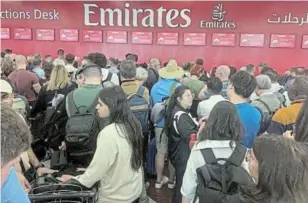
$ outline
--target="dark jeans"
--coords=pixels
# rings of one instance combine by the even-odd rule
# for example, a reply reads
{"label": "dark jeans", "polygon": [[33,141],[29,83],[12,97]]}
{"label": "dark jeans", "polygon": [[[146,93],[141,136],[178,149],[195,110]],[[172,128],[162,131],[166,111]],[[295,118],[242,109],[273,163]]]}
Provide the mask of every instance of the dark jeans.
{"label": "dark jeans", "polygon": [[175,163],[174,168],[175,166],[176,178],[176,183],[173,195],[172,203],[181,203],[182,201],[181,187],[182,185],[184,175],[186,168],[186,163]]}

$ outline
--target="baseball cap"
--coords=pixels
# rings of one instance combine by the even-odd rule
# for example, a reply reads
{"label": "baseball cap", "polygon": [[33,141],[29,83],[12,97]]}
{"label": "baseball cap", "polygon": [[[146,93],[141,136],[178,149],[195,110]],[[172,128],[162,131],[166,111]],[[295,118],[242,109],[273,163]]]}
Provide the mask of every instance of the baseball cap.
{"label": "baseball cap", "polygon": [[0,92],[5,93],[12,93],[13,91],[13,89],[11,85],[6,81],[2,79],[1,78],[0,88]]}

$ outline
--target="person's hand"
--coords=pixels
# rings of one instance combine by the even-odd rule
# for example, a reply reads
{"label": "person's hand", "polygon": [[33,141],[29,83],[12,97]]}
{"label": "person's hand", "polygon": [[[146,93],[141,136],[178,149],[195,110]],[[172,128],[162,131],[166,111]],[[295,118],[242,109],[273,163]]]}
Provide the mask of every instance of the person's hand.
{"label": "person's hand", "polygon": [[77,168],[77,171],[86,171],[87,168]]}
{"label": "person's hand", "polygon": [[44,174],[51,174],[55,172],[59,172],[57,170],[53,170],[45,167],[39,167],[36,172],[38,177],[39,176],[40,176]]}
{"label": "person's hand", "polygon": [[17,177],[21,185],[26,193],[29,193],[31,190],[31,186],[27,179],[24,177],[24,175],[18,172],[17,173]]}
{"label": "person's hand", "polygon": [[59,150],[65,151],[66,149],[66,145],[64,141],[63,140],[60,147],[59,145]]}
{"label": "person's hand", "polygon": [[64,183],[68,181],[74,177],[70,175],[62,175],[62,176],[57,178],[58,180]]}
{"label": "person's hand", "polygon": [[294,135],[291,130],[287,131],[282,135],[285,137],[292,139],[294,139]]}
{"label": "person's hand", "polygon": [[203,126],[204,124],[208,119],[208,116],[205,116],[200,119],[199,120],[199,126],[201,129],[202,124]]}

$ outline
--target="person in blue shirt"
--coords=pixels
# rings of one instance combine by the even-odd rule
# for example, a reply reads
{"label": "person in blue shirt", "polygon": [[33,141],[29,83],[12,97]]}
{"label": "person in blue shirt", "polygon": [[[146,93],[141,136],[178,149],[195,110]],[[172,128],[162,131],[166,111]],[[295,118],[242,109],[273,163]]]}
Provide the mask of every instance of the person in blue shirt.
{"label": "person in blue shirt", "polygon": [[[163,102],[163,98],[170,97],[176,88],[181,85],[177,80],[178,79],[184,77],[184,72],[182,68],[178,66],[176,60],[170,60],[166,66],[158,71],[159,77],[160,75],[160,79],[152,88],[150,98],[150,102],[152,106]],[[169,175],[170,181],[168,177],[163,176],[164,164],[168,149],[168,139],[166,135],[163,130],[164,126],[164,119],[160,119],[155,124],[154,122],[155,128],[155,132],[156,144],[157,152],[155,160],[155,166],[156,170],[157,178],[155,185],[157,189],[161,188],[164,184],[169,183],[168,186],[170,188],[174,188],[175,184],[174,183],[174,177],[175,173],[174,169],[169,162]]]}
{"label": "person in blue shirt", "polygon": [[252,93],[255,91],[257,84],[255,77],[251,75],[245,71],[239,71],[233,75],[230,79],[227,92],[229,100],[236,105],[237,111],[239,115],[244,131],[243,143],[248,149],[252,148],[256,136],[257,136],[260,129],[261,119],[261,113],[254,107],[248,102],[248,100]]}
{"label": "person in blue shirt", "polygon": [[31,134],[28,127],[20,115],[19,115],[12,109],[9,106],[2,104],[1,109],[1,203],[31,203],[27,195],[21,185],[18,179],[16,170],[14,166],[19,162],[20,158],[20,154],[28,149],[30,145]]}
{"label": "person in blue shirt", "polygon": [[32,64],[34,68],[33,67],[32,72],[36,73],[37,76],[39,80],[43,80],[47,78],[45,76],[45,72],[42,68],[42,60],[40,58],[36,58],[34,59]]}

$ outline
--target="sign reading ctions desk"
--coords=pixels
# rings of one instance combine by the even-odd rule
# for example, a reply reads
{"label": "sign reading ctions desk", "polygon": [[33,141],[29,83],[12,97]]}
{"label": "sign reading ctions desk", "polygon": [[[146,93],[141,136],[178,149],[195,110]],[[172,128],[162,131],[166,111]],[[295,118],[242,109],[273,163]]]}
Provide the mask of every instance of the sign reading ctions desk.
{"label": "sign reading ctions desk", "polygon": [[184,33],[184,37],[183,40],[184,40],[183,44],[186,45],[206,45],[206,33]]}
{"label": "sign reading ctions desk", "polygon": [[1,28],[1,34],[0,39],[10,39],[10,28]]}
{"label": "sign reading ctions desk", "polygon": [[307,48],[308,50],[308,35],[303,35],[302,46],[302,48]]}
{"label": "sign reading ctions desk", "polygon": [[179,36],[178,33],[158,33],[157,36],[157,44],[162,45],[178,45]]}
{"label": "sign reading ctions desk", "polygon": [[277,34],[272,34],[271,37],[270,47],[277,48],[294,48],[295,46],[295,35],[291,35]]}
{"label": "sign reading ctions desk", "polygon": [[102,42],[103,40],[102,35],[102,31],[98,30],[84,30],[83,33],[83,41],[86,42]]}
{"label": "sign reading ctions desk", "polygon": [[31,28],[14,28],[14,39],[21,40],[31,40],[32,38],[32,32]]}
{"label": "sign reading ctions desk", "polygon": [[107,42],[110,43],[116,43],[123,44],[127,43],[127,32],[125,31],[107,31]]}
{"label": "sign reading ctions desk", "polygon": [[36,40],[43,41],[54,41],[55,39],[55,34],[54,29],[36,29]]}
{"label": "sign reading ctions desk", "polygon": [[241,34],[240,39],[240,46],[247,47],[263,47],[264,45],[264,34]]}
{"label": "sign reading ctions desk", "polygon": [[77,42],[79,40],[78,33],[79,35],[78,29],[61,29],[60,32],[60,40],[62,41],[73,42]]}
{"label": "sign reading ctions desk", "polygon": [[229,33],[213,33],[212,38],[212,46],[235,46],[235,34]]}
{"label": "sign reading ctions desk", "polygon": [[151,32],[132,32],[132,43],[135,44],[152,44],[153,42],[153,33]]}

